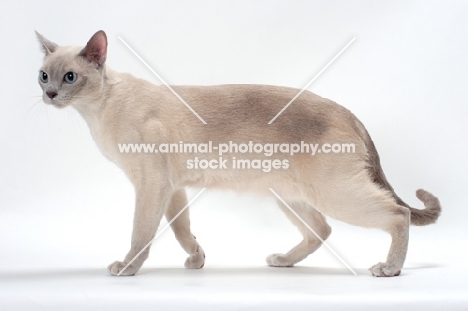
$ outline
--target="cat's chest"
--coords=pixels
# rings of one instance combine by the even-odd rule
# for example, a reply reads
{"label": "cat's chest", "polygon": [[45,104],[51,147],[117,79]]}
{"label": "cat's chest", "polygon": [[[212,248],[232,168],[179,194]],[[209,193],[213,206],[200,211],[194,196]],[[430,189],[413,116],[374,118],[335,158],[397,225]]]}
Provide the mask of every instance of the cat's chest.
{"label": "cat's chest", "polygon": [[97,146],[102,154],[109,160],[116,163],[117,157],[116,153],[118,149],[115,142],[115,137],[113,137],[112,132],[99,120],[93,120],[88,123],[91,135]]}

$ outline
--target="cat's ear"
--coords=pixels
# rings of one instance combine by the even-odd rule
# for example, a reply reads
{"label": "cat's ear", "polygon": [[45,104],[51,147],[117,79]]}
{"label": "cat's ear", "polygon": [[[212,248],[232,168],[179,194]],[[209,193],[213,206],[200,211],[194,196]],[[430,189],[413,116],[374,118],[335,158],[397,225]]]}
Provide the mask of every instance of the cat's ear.
{"label": "cat's ear", "polygon": [[40,43],[42,51],[44,52],[46,56],[56,51],[59,46],[55,43],[47,39],[39,33],[36,30],[35,32],[37,37]]}
{"label": "cat's ear", "polygon": [[107,47],[108,43],[107,41],[107,37],[104,31],[100,30],[94,34],[88,42],[85,48],[81,51],[79,55],[84,57],[90,62],[95,64],[99,66],[103,65],[106,59],[107,53]]}

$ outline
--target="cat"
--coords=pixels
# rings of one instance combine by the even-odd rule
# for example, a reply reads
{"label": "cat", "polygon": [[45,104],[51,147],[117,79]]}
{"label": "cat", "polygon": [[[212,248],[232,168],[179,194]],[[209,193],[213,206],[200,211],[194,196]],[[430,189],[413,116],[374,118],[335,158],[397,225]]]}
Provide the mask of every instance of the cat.
{"label": "cat", "polygon": [[[425,204],[425,209],[416,209],[409,206],[396,194],[384,175],[375,146],[363,124],[348,110],[334,102],[307,91],[303,92],[287,109],[272,122],[272,118],[298,93],[297,89],[277,86],[257,85],[176,86],[172,89],[194,110],[187,109],[168,87],[155,85],[126,73],[113,72],[106,64],[108,42],[105,32],[101,30],[94,34],[84,47],[59,46],[36,32],[44,57],[38,81],[43,91],[43,101],[58,108],[73,107],[80,113],[89,126],[91,134],[101,152],[123,170],[135,187],[136,199],[131,248],[124,260],[112,263],[108,268],[110,275],[134,275],[148,257],[149,247],[136,257],[153,238],[164,214],[169,222],[179,243],[189,256],[184,265],[188,268],[203,268],[206,255],[190,229],[189,210],[181,210],[187,203],[186,187],[226,189],[272,196],[272,191],[278,195],[278,205],[303,235],[303,240],[286,254],[274,254],[267,257],[268,266],[290,267],[302,260],[319,248],[332,232],[325,215],[356,226],[382,229],[391,235],[392,240],[387,260],[376,264],[369,269],[372,275],[389,277],[400,275],[407,252],[410,224],[420,226],[436,223],[441,211],[439,199],[421,188],[415,194]],[[354,146],[354,152],[318,152],[313,156],[309,153],[277,152],[273,154],[246,152],[234,148],[228,155],[217,152],[186,153],[182,152],[122,152],[121,144],[152,144],[167,147],[185,143],[218,146],[271,146],[280,147],[314,143],[318,146]],[[228,160],[222,167],[205,169],[194,167],[195,160],[205,164]],[[241,158],[244,166],[239,169],[234,166]]]}

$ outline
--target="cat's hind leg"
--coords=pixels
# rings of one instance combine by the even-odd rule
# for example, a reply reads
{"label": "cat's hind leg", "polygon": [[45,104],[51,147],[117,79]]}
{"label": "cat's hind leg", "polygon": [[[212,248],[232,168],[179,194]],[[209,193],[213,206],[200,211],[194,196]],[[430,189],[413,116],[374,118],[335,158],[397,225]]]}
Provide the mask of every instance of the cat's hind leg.
{"label": "cat's hind leg", "polygon": [[[176,238],[182,247],[189,255],[185,262],[185,267],[187,268],[196,269],[204,267],[205,255],[203,250],[196,240],[195,236],[191,232],[190,228],[189,209],[188,207],[172,222],[171,226]],[[172,197],[168,210],[166,212],[166,219],[170,222],[188,203],[185,189],[177,190]]]}
{"label": "cat's hind leg", "polygon": [[[386,262],[381,262],[373,266],[369,269],[372,275],[380,277],[384,276],[389,277],[399,275],[403,266],[408,248],[410,217],[410,212],[408,208],[398,205],[395,200],[390,191],[383,189],[377,185],[368,177],[366,172],[364,171],[348,176],[338,176],[334,179],[331,175],[327,181],[329,184],[324,184],[320,190],[320,201],[317,206],[324,214],[327,214],[338,220],[354,225],[363,227],[380,229],[389,233],[392,240]],[[309,199],[314,200],[312,192]]]}
{"label": "cat's hind leg", "polygon": [[[278,201],[278,205],[295,226],[297,226],[303,236],[303,240],[297,245],[285,254],[273,254],[267,257],[267,262],[269,266],[280,267],[290,267],[304,259],[309,255],[316,251],[329,236],[331,233],[331,227],[327,224],[323,215],[310,205],[304,202],[286,202],[289,206],[297,215],[297,216],[286,206],[282,202]],[[298,215],[307,225],[307,226],[297,217]]]}

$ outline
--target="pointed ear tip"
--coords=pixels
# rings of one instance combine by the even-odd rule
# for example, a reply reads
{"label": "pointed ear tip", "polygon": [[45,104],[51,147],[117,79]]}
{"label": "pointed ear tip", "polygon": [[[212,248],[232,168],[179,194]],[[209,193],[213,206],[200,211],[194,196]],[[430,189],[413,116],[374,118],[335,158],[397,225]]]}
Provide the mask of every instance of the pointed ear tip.
{"label": "pointed ear tip", "polygon": [[98,40],[99,41],[104,41],[107,46],[107,37],[106,33],[102,30],[99,30],[91,37],[90,41]]}
{"label": "pointed ear tip", "polygon": [[104,37],[108,37],[107,36],[104,30],[99,30],[94,34],[97,35],[103,35]]}
{"label": "pointed ear tip", "polygon": [[102,35],[106,40],[107,42],[107,35],[104,30],[99,30],[98,33]]}

